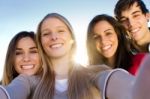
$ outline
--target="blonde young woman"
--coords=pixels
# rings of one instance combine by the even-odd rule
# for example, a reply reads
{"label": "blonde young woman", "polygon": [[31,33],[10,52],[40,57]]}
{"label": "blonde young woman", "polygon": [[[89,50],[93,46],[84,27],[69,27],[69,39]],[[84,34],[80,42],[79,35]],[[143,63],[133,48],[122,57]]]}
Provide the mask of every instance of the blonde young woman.
{"label": "blonde young woman", "polygon": [[37,74],[40,69],[41,61],[38,51],[37,46],[35,39],[35,35],[34,32],[22,31],[18,33],[12,38],[12,39],[9,44],[6,56],[4,68],[4,71],[2,79],[2,85],[7,85],[15,78],[20,74],[25,74],[30,75]]}
{"label": "blonde young woman", "polygon": [[32,96],[32,99],[101,99],[100,94],[101,93],[103,99],[107,98],[112,99],[130,99],[130,93],[134,79],[135,78],[125,71],[121,69],[110,70],[105,66],[94,66],[84,67],[77,64],[72,59],[75,51],[76,43],[71,25],[62,15],[55,13],[51,13],[44,17],[44,18],[40,23],[38,27],[37,34],[37,40],[40,54],[41,54],[43,66],[43,72],[42,76],[33,76],[21,75],[14,80],[7,86],[0,86],[0,96],[4,99],[26,99]]}

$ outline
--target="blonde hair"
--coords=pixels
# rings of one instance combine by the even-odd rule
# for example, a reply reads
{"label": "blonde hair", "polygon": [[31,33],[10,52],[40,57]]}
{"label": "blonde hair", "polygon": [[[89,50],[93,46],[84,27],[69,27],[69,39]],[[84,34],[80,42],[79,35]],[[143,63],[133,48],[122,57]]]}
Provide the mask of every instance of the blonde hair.
{"label": "blonde hair", "polygon": [[[63,22],[68,28],[71,34],[71,36],[74,41],[73,45],[72,46],[71,53],[72,51],[70,60],[68,60],[71,64],[71,68],[69,72],[68,83],[69,83],[67,93],[68,91],[67,95],[68,99],[93,99],[93,98],[95,94],[93,91],[97,90],[95,86],[93,86],[91,79],[91,74],[94,73],[94,74],[97,72],[92,72],[93,70],[86,68],[82,66],[75,66],[80,64],[75,64],[75,63],[72,59],[73,56],[76,48],[76,45],[75,36],[74,36],[72,27],[67,19],[59,14],[55,13],[51,13],[47,15],[46,15],[40,23],[37,30],[37,40],[39,51],[41,55],[43,63],[43,75],[40,82],[39,83],[34,93],[33,98],[34,99],[49,99],[47,98],[53,99],[54,95],[55,87],[54,89],[55,81],[55,75],[54,70],[52,64],[49,59],[42,46],[41,41],[41,26],[46,19],[49,18],[55,17],[56,18]],[[91,72],[93,73],[90,73]]]}

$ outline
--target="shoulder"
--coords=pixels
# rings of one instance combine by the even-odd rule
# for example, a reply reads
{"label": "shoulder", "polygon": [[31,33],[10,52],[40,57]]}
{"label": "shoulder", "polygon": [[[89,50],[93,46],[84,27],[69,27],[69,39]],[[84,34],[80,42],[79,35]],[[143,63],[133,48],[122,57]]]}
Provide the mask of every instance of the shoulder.
{"label": "shoulder", "polygon": [[134,55],[133,54],[132,60],[132,64],[130,68],[128,70],[131,74],[135,75],[137,71],[140,66],[140,65],[144,58],[147,54],[148,53],[138,53]]}
{"label": "shoulder", "polygon": [[146,53],[138,53],[132,56],[137,59],[141,59],[146,55],[148,54]]}

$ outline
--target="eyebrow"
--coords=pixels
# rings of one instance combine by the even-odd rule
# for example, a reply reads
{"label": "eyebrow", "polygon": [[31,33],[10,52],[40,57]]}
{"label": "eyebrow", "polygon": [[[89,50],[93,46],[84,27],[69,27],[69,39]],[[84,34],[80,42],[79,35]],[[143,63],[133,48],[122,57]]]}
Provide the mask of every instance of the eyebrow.
{"label": "eyebrow", "polygon": [[[137,13],[140,13],[142,11],[135,11],[131,14],[133,15]],[[125,18],[127,17],[123,16],[121,17],[119,18],[121,19]]]}
{"label": "eyebrow", "polygon": [[46,32],[50,30],[46,28],[46,29],[41,30],[41,32]]}
{"label": "eyebrow", "polygon": [[108,29],[103,32],[106,32],[111,30],[113,29]]}
{"label": "eyebrow", "polygon": [[[30,47],[32,48],[28,48],[31,49],[37,49],[37,47]],[[22,48],[16,48],[16,50],[22,50]]]}
{"label": "eyebrow", "polygon": [[132,13],[132,15],[138,13],[142,11],[136,11]]}

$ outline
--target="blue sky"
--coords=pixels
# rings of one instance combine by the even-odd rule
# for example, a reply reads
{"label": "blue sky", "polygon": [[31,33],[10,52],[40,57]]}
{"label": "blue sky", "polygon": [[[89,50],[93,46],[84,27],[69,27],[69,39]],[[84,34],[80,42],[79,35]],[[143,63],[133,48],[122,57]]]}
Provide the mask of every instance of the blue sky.
{"label": "blue sky", "polygon": [[[3,69],[4,61],[7,48],[9,42],[15,34],[21,31],[27,30],[28,31],[36,31],[37,26],[38,24],[45,15],[52,12],[56,12],[61,14],[67,18],[69,20],[73,27],[78,40],[79,45],[78,45],[83,52],[79,52],[80,57],[81,59],[85,58],[80,56],[83,56],[80,54],[85,54],[86,52],[84,49],[87,26],[90,21],[95,15],[100,14],[104,14],[102,13],[108,14],[113,16],[113,10],[117,0],[0,0],[0,32],[1,30],[0,37],[0,41],[1,39],[0,46],[0,69],[1,71]],[[144,0],[144,1],[149,9],[150,9],[150,1],[148,0]],[[1,79],[2,72],[0,71],[0,77]]]}

